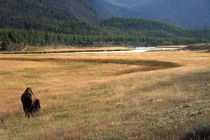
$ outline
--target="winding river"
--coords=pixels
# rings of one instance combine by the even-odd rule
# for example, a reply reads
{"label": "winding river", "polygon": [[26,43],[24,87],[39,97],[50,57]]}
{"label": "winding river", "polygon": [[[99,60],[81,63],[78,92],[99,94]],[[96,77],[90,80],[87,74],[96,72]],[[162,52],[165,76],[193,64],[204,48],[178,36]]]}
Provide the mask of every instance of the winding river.
{"label": "winding river", "polygon": [[141,52],[145,52],[155,50],[175,50],[178,48],[165,48],[151,47],[137,47],[136,49],[132,50],[118,51],[88,51],[84,52],[86,51],[82,52],[69,52],[72,53],[130,53]]}
{"label": "winding river", "polygon": [[24,52],[26,51],[12,52],[5,52],[2,54],[34,54],[49,53],[134,53],[145,52],[155,50],[175,50],[179,48],[168,48],[164,47],[166,48],[150,47],[136,47],[135,49],[127,50],[106,50],[108,51],[104,50],[106,51],[102,50],[87,50],[77,51],[73,50],[67,51],[45,51],[31,52],[29,51],[27,52],[28,51]]}

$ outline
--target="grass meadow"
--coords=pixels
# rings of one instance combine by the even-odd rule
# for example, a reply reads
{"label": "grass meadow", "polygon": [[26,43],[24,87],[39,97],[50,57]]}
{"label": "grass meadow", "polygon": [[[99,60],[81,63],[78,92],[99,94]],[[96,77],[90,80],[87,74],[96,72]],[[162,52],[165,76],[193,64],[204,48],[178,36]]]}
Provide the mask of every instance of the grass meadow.
{"label": "grass meadow", "polygon": [[[201,139],[203,135],[209,136],[210,130],[210,53],[202,51],[152,51],[154,52],[134,53],[98,53],[78,54],[74,53],[52,54],[0,54],[0,139],[5,139],[20,140],[18,139],[35,140],[43,139],[50,140],[59,139],[63,140],[70,139],[145,139]],[[31,87],[36,97],[40,99],[42,110],[29,119],[25,117],[20,98],[26,87]]]}

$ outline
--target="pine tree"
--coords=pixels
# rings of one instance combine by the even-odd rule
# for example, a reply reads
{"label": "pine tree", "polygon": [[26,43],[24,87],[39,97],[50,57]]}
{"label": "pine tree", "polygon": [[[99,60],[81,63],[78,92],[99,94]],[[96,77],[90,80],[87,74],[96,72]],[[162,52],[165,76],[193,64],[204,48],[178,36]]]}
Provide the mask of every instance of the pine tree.
{"label": "pine tree", "polygon": [[1,49],[2,51],[6,51],[8,47],[8,43],[9,44],[7,41],[3,41],[1,45]]}

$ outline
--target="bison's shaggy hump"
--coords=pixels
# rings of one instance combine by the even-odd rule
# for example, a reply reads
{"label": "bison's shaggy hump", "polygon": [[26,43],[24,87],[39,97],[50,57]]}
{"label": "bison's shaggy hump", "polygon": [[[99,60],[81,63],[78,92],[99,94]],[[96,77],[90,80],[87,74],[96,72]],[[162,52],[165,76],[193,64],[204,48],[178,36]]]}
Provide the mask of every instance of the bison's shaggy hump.
{"label": "bison's shaggy hump", "polygon": [[32,113],[39,111],[41,107],[40,106],[40,102],[38,98],[37,100],[33,93],[31,89],[31,88],[28,87],[24,92],[21,97],[21,101],[23,105],[23,109],[25,113],[25,115],[29,118],[31,113],[32,116]]}

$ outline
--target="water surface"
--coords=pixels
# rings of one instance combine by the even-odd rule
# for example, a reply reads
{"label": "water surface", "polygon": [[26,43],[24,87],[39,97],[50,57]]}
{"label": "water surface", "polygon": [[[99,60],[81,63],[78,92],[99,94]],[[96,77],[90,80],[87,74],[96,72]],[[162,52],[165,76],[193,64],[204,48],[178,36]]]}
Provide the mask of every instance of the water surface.
{"label": "water surface", "polygon": [[118,51],[90,51],[76,52],[70,52],[73,53],[130,53],[141,52],[145,52],[153,50],[175,50],[178,48],[165,48],[151,47],[136,47],[136,49],[132,50]]}

